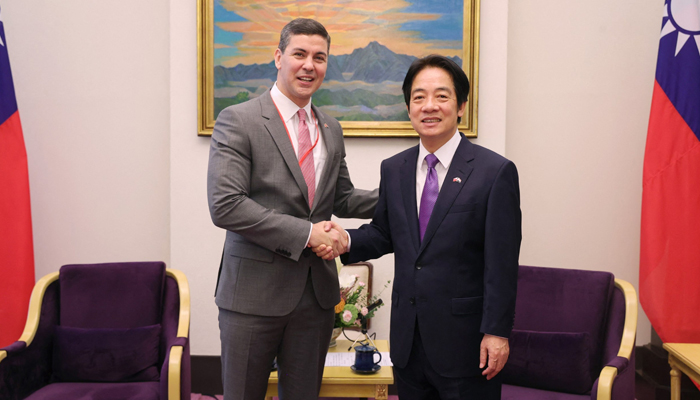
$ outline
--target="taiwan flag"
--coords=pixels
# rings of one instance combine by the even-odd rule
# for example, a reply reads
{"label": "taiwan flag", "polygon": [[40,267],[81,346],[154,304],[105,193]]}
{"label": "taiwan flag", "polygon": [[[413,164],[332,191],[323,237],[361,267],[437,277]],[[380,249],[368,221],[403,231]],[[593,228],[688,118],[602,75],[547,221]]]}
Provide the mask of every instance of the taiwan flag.
{"label": "taiwan flag", "polygon": [[642,306],[662,341],[700,343],[700,0],[665,0],[655,79],[644,161],[642,207],[639,292]]}
{"label": "taiwan flag", "polygon": [[34,263],[27,158],[10,68],[2,13],[0,8],[0,349],[18,340],[23,330],[27,314],[29,298],[34,284]]}

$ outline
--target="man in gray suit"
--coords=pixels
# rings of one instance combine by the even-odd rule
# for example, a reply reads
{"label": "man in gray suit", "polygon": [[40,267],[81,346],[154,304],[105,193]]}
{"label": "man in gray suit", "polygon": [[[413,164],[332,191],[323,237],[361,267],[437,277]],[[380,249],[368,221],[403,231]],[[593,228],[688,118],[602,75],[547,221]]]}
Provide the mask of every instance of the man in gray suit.
{"label": "man in gray suit", "polygon": [[278,49],[274,56],[278,72],[276,84],[260,97],[225,109],[218,116],[211,140],[208,176],[208,199],[211,216],[215,225],[227,230],[216,293],[222,349],[222,371],[225,399],[263,399],[270,370],[276,356],[279,370],[279,394],[282,399],[316,399],[320,389],[323,367],[334,322],[334,307],[339,301],[339,290],[335,263],[318,258],[309,248],[323,244],[334,247],[336,254],[346,246],[345,238],[336,230],[324,231],[322,224],[334,214],[340,217],[368,218],[372,216],[379,192],[354,189],[344,160],[345,152],[341,128],[338,122],[311,104],[311,96],[320,86],[325,76],[331,38],[320,23],[307,19],[296,19],[283,28]]}

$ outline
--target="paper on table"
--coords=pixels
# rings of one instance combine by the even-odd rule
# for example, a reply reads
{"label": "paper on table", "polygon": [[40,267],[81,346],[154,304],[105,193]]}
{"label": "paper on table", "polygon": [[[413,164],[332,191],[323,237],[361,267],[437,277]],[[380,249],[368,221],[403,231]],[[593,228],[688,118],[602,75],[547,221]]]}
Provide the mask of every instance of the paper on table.
{"label": "paper on table", "polygon": [[[355,353],[353,352],[341,353],[343,352],[332,353],[328,352],[326,357],[325,366],[350,366],[354,364],[355,360]],[[381,352],[382,359],[379,365],[384,366],[392,366],[391,360],[388,352]]]}

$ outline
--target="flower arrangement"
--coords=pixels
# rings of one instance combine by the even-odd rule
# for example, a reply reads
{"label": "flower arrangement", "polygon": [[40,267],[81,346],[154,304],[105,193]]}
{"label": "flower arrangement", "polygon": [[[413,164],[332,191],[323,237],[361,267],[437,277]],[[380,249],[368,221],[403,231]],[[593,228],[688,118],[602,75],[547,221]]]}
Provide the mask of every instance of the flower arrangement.
{"label": "flower arrangement", "polygon": [[359,281],[358,275],[345,276],[340,278],[340,294],[341,300],[335,307],[335,321],[334,328],[362,327],[362,319],[366,320],[374,316],[375,312],[382,306],[379,296],[391,281],[387,281],[380,293],[368,299],[365,288],[367,283]]}

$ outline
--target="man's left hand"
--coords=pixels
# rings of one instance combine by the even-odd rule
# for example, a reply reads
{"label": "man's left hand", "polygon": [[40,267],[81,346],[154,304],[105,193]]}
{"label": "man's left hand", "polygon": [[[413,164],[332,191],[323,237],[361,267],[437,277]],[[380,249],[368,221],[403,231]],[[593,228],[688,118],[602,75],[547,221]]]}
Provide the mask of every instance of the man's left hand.
{"label": "man's left hand", "polygon": [[491,335],[485,334],[482,340],[480,350],[480,369],[487,365],[488,360],[488,367],[481,373],[489,380],[498,374],[502,370],[505,365],[509,355],[509,348],[508,339]]}

